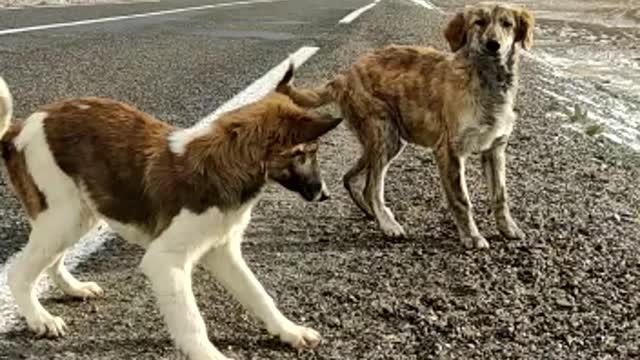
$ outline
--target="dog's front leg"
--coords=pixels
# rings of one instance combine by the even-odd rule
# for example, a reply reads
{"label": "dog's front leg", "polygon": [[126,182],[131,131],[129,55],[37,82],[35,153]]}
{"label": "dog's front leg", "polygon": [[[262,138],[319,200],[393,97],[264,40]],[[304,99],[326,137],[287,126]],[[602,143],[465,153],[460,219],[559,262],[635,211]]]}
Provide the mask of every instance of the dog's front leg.
{"label": "dog's front leg", "polygon": [[174,225],[173,228],[169,228],[160,238],[154,240],[148,248],[141,262],[140,268],[150,281],[160,310],[168,327],[169,332],[179,349],[186,354],[189,360],[230,360],[218,351],[208,338],[205,323],[199,311],[192,289],[191,273],[194,264],[207,249],[204,241],[197,241],[183,240],[185,236],[175,229],[178,225]]}
{"label": "dog's front leg", "polygon": [[511,216],[508,203],[508,197],[506,185],[506,157],[505,153],[507,144],[507,138],[502,138],[497,140],[493,147],[481,155],[482,164],[491,200],[491,207],[494,214],[498,229],[507,239],[520,239],[524,238],[524,233],[517,225]]}
{"label": "dog's front leg", "polygon": [[459,232],[462,243],[468,248],[488,248],[489,244],[486,240],[479,232],[472,215],[472,207],[469,199],[465,176],[465,161],[464,157],[459,156],[446,146],[442,146],[436,151],[437,160],[440,176],[447,200]]}
{"label": "dog's front leg", "polygon": [[321,342],[321,337],[315,330],[297,325],[285,317],[278,309],[273,300],[265,290],[245,262],[242,256],[240,244],[241,237],[239,236],[224,244],[209,251],[203,258],[201,262],[246,309],[264,323],[269,333],[279,336],[282,341],[289,344],[295,348],[309,348],[317,346]]}

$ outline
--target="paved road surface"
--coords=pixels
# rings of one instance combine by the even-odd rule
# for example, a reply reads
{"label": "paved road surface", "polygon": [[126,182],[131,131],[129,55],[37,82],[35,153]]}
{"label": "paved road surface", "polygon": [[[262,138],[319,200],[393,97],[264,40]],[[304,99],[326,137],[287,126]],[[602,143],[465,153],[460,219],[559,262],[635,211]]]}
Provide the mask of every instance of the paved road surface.
{"label": "paved road surface", "polygon": [[[244,247],[249,263],[287,316],[320,330],[326,341],[316,350],[297,353],[270,338],[213,280],[200,270],[195,273],[195,291],[213,342],[228,356],[243,359],[457,359],[506,358],[617,359],[639,354],[640,271],[639,154],[599,139],[571,132],[557,119],[546,116],[554,104],[537,88],[549,85],[537,79],[551,75],[550,70],[529,56],[523,64],[523,84],[518,108],[521,118],[509,151],[513,212],[528,235],[527,240],[508,242],[498,237],[487,213],[486,193],[477,165],[469,166],[470,185],[481,230],[490,237],[491,251],[466,253],[457,242],[455,229],[447,212],[441,205],[435,168],[428,151],[410,147],[390,170],[387,195],[390,205],[409,232],[409,240],[385,241],[373,223],[366,221],[350,202],[341,186],[341,176],[357,154],[357,146],[342,126],[324,140],[321,163],[335,198],[323,204],[307,204],[280,189],[270,189],[256,210]],[[305,45],[320,48],[299,70],[298,83],[311,84],[324,80],[367,48],[392,43],[426,43],[445,49],[440,31],[447,16],[423,1],[382,0],[350,23],[338,24],[350,12],[371,3],[367,0],[285,0],[237,5],[0,36],[0,72],[9,83],[16,100],[17,116],[26,116],[38,105],[61,97],[97,94],[127,101],[164,120],[186,126],[196,123]],[[114,237],[74,269],[79,278],[96,281],[107,291],[104,298],[86,302],[68,300],[57,289],[46,293],[45,307],[65,319],[72,332],[61,340],[35,340],[21,321],[0,332],[0,359],[173,359],[174,350],[152,298],[148,283],[136,267],[143,251]],[[223,3],[232,1],[166,0],[153,3],[0,11],[2,28],[20,28]],[[0,189],[0,264],[4,264],[25,244],[29,229],[15,201],[3,184]],[[16,314],[2,313],[7,321]],[[8,303],[6,290],[0,301]]]}

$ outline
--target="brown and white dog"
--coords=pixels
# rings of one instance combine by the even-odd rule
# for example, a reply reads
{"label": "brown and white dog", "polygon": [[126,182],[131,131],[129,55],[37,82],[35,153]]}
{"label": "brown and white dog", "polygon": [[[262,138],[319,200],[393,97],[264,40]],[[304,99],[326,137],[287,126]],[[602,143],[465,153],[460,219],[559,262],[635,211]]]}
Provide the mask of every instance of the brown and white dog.
{"label": "brown and white dog", "polygon": [[[407,142],[434,149],[444,191],[455,220],[462,242],[468,247],[486,248],[490,245],[479,232],[473,218],[465,178],[465,158],[479,151],[490,192],[492,207],[499,231],[508,238],[522,238],[524,234],[511,217],[508,205],[505,176],[505,150],[516,119],[513,109],[518,85],[518,68],[520,47],[528,49],[532,46],[534,20],[527,10],[506,4],[486,3],[468,7],[456,14],[443,32],[453,52],[442,52],[429,47],[407,46],[389,46],[374,50],[359,57],[352,66],[325,85],[312,89],[295,88],[286,81],[278,86],[278,91],[287,94],[302,106],[316,107],[335,101],[363,147],[363,155],[344,177],[344,184],[355,203],[370,217],[376,218],[383,232],[389,236],[403,236],[404,231],[384,202],[384,177],[391,161],[400,154]],[[358,181],[366,178],[364,189],[358,189]],[[288,77],[293,76],[291,67]]]}
{"label": "brown and white dog", "polygon": [[43,106],[20,124],[11,124],[12,98],[4,80],[0,79],[0,149],[8,178],[29,215],[32,227],[28,243],[9,272],[10,289],[29,327],[39,335],[54,337],[64,335],[66,327],[62,319],[47,312],[37,299],[34,288],[41,273],[48,271],[56,285],[70,296],[86,298],[102,295],[103,291],[96,283],[78,281],[64,267],[64,252],[103,218],[125,240],[147,247],[140,267],[151,283],[160,309],[177,346],[192,360],[226,359],[209,340],[191,288],[191,271],[198,262],[207,269],[254,315],[265,324],[268,331],[296,348],[317,346],[321,339],[317,331],[295,324],[283,315],[243,260],[240,243],[261,189],[269,182],[276,182],[312,201],[327,199],[326,190],[320,175],[316,158],[319,137],[337,126],[340,120],[310,112],[297,106],[285,95],[273,93],[261,100],[224,115],[209,125],[180,130],[123,103],[99,98],[75,98]]}

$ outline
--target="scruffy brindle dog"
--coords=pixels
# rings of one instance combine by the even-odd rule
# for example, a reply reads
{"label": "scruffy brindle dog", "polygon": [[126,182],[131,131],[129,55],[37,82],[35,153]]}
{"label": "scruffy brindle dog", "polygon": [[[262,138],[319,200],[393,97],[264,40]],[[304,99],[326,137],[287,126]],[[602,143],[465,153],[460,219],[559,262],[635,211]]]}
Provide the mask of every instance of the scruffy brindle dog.
{"label": "scruffy brindle dog", "polygon": [[[511,217],[508,205],[505,176],[505,150],[516,119],[513,109],[518,85],[518,68],[520,47],[528,50],[533,44],[533,17],[524,9],[505,4],[486,3],[467,7],[452,18],[444,32],[453,53],[438,51],[430,47],[407,46],[389,46],[364,54],[351,67],[323,86],[313,89],[298,89],[284,81],[277,90],[290,95],[301,106],[316,107],[335,101],[363,147],[363,155],[344,177],[344,184],[356,204],[368,215],[376,218],[384,233],[390,236],[403,236],[404,231],[384,203],[384,177],[391,161],[399,155],[407,142],[434,149],[443,187],[464,245],[468,247],[486,248],[490,245],[479,232],[473,218],[465,180],[464,163],[469,154],[480,152],[485,175],[489,187],[492,207],[500,231],[506,238],[522,238],[524,234]],[[363,191],[356,184],[366,176],[366,184]]]}

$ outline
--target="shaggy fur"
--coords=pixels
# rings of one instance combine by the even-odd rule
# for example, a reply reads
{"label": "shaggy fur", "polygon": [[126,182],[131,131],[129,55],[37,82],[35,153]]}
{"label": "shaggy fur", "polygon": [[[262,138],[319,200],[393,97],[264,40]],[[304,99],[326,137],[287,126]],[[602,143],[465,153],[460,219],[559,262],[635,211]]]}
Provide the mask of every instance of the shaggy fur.
{"label": "shaggy fur", "polygon": [[[384,233],[390,236],[404,236],[404,231],[384,202],[384,177],[390,163],[402,150],[407,142],[434,149],[444,191],[458,228],[461,240],[468,247],[487,248],[488,243],[478,230],[472,215],[464,172],[465,159],[472,153],[480,152],[499,231],[509,238],[521,238],[523,234],[509,214],[505,176],[505,149],[516,119],[513,109],[518,85],[519,48],[530,49],[533,41],[533,18],[525,9],[505,4],[486,3],[467,7],[452,18],[444,32],[453,53],[439,51],[429,47],[409,46],[389,46],[366,53],[357,59],[353,65],[326,84],[317,88],[301,89],[284,82],[278,87],[278,91],[288,95],[297,103],[306,107],[316,107],[332,102],[336,103],[363,147],[363,155],[344,176],[344,184],[355,203],[370,217],[376,218]],[[364,190],[357,184],[364,179]]]}

